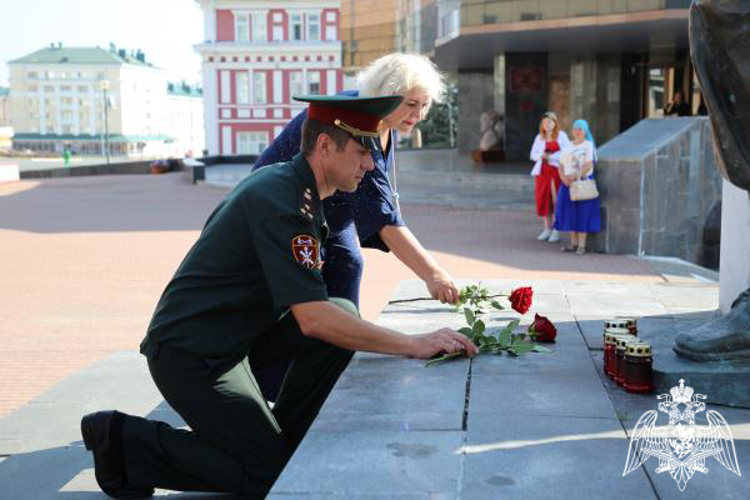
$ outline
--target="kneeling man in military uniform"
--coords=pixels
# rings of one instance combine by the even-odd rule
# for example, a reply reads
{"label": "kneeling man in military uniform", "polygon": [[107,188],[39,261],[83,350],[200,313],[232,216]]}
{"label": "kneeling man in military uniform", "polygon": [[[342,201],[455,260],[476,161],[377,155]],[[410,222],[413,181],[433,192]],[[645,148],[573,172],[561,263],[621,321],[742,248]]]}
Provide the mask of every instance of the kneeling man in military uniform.
{"label": "kneeling man in military uniform", "polygon": [[[161,297],[141,347],[154,381],[166,400],[192,430],[176,429],[167,424],[108,410],[84,416],[80,424],[86,449],[93,451],[96,480],[104,492],[117,499],[150,497],[156,488],[184,491],[231,492],[259,499],[266,495],[306,432],[355,350],[427,358],[441,352],[464,350],[473,356],[478,350],[466,337],[448,328],[421,335],[406,335],[359,319],[355,305],[343,299],[328,298],[321,272],[320,248],[328,232],[320,201],[338,190],[353,192],[366,172],[374,168],[370,150],[378,147],[379,120],[398,106],[402,97],[359,98],[344,96],[298,98],[310,103],[308,119],[303,128],[301,153],[289,162],[258,170],[241,182],[211,214],[200,236],[186,256]],[[290,356],[294,358],[272,410],[264,399],[253,374]]]}

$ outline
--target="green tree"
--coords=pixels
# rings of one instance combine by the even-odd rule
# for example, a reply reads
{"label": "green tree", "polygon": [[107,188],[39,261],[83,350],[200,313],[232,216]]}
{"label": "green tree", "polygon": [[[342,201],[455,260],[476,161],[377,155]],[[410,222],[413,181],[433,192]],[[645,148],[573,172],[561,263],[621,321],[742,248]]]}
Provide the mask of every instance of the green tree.
{"label": "green tree", "polygon": [[458,91],[456,83],[447,83],[445,98],[442,103],[434,103],[431,108],[426,118],[417,125],[422,134],[422,139],[423,147],[453,147],[455,144],[457,128],[458,104]]}

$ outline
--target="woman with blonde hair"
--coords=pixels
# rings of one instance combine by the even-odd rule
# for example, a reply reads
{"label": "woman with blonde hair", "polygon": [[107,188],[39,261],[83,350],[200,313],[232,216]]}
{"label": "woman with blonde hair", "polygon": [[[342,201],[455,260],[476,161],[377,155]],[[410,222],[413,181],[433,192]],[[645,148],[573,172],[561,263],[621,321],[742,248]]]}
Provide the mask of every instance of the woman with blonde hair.
{"label": "woman with blonde hair", "polygon": [[[366,173],[355,193],[338,192],[323,201],[325,216],[330,228],[330,233],[322,249],[323,268],[322,272],[329,296],[347,298],[359,307],[359,293],[363,264],[360,247],[376,248],[386,252],[390,251],[424,281],[431,296],[441,302],[455,304],[459,299],[459,291],[452,278],[422,246],[403,221],[398,202],[398,195],[391,186],[389,175],[395,168],[395,148],[398,132],[409,133],[426,115],[432,103],[441,101],[445,90],[444,78],[433,63],[426,57],[416,54],[393,53],[377,59],[357,75],[357,91],[342,92],[347,95],[371,96],[400,95],[404,97],[402,104],[382,121],[380,132],[381,151],[371,151],[375,169]],[[253,169],[288,160],[300,152],[301,127],[307,116],[305,110],[289,123],[282,132],[262,154]],[[280,379],[273,381],[259,377],[260,385],[269,400],[274,398]]]}
{"label": "woman with blonde hair", "polygon": [[535,162],[531,175],[535,177],[535,196],[537,216],[542,219],[544,227],[537,239],[544,241],[555,242],[559,241],[559,232],[552,226],[555,212],[556,195],[561,183],[559,172],[559,163],[560,151],[568,146],[570,142],[564,131],[560,130],[557,115],[551,111],[547,111],[542,117],[539,127],[539,132],[534,141],[530,154],[531,160]]}

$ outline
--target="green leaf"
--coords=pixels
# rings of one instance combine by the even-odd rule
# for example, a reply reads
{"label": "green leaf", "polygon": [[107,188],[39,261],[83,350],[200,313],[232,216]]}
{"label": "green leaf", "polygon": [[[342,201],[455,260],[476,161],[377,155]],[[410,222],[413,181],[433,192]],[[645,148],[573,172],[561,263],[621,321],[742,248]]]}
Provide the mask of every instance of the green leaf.
{"label": "green leaf", "polygon": [[506,308],[500,304],[497,300],[492,300],[491,303],[492,307],[493,307],[498,310],[503,310]]}
{"label": "green leaf", "polygon": [[470,338],[472,337],[472,329],[468,327],[463,327],[458,330],[458,332],[459,332]]}
{"label": "green leaf", "polygon": [[507,327],[501,331],[498,335],[498,344],[505,348],[511,345],[512,337],[512,333]]}
{"label": "green leaf", "polygon": [[474,335],[478,335],[477,334],[481,335],[485,332],[486,328],[485,324],[481,319],[477,319],[472,326],[472,331]]}
{"label": "green leaf", "polygon": [[520,323],[520,319],[518,319],[511,321],[506,328],[508,328],[511,332],[513,331],[518,327]]}
{"label": "green leaf", "polygon": [[473,312],[470,308],[466,307],[464,309],[464,313],[467,323],[472,327],[475,321],[475,316]]}
{"label": "green leaf", "polygon": [[549,353],[553,352],[552,350],[546,347],[537,344],[533,344],[533,346],[532,351],[538,353]]}
{"label": "green leaf", "polygon": [[510,353],[515,354],[513,355],[519,356],[530,352],[534,349],[535,345],[534,344],[520,343],[512,346],[508,349]]}

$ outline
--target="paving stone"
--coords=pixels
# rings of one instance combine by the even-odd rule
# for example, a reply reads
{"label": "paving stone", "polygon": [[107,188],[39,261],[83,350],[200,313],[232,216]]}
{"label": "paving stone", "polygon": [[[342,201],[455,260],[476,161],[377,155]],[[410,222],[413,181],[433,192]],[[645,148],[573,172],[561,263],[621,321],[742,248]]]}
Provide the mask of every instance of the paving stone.
{"label": "paving stone", "polygon": [[[461,456],[457,452],[464,440],[464,433],[459,431],[418,432],[373,431],[366,429],[356,431],[318,432],[308,434],[274,486],[272,494],[309,494],[324,496],[337,494],[346,496],[367,494],[392,495],[417,494],[438,494],[447,498],[455,498],[459,480]],[[325,468],[325,473],[321,473],[323,469],[311,465],[316,463]],[[325,456],[325,462],[321,463],[321,456]]]}
{"label": "paving stone", "polygon": [[519,419],[515,412],[516,407],[509,407],[504,415],[498,415],[491,419],[483,419],[468,428],[461,498],[474,499],[517,498],[551,499],[572,498],[627,498],[648,499],[657,498],[641,470],[635,471],[628,476],[621,477],[627,455],[628,441],[619,421],[611,419],[525,416]]}
{"label": "paving stone", "polygon": [[363,355],[358,353],[337,383],[315,422],[315,429],[349,429],[376,428],[384,430],[461,430],[469,361],[465,359],[443,364],[438,367],[424,367],[424,361],[388,356]]}
{"label": "paving stone", "polygon": [[476,422],[495,421],[495,415],[512,415],[520,419],[541,415],[555,417],[572,416],[616,419],[613,407],[595,372],[594,364],[590,358],[584,357],[577,363],[552,363],[553,355],[540,356],[526,355],[518,359],[520,365],[515,372],[494,369],[502,363],[511,364],[516,359],[491,357],[475,359],[476,370],[472,367],[468,420],[469,430]]}

